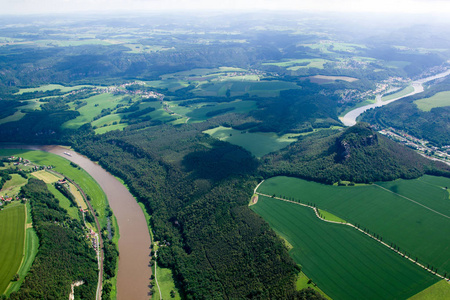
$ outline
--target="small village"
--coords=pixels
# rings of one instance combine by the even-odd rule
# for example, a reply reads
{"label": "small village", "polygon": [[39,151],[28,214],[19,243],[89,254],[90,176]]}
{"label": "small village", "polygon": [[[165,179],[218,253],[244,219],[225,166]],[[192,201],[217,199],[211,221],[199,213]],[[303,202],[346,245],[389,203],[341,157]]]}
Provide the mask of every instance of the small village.
{"label": "small village", "polygon": [[410,148],[415,150],[421,154],[433,159],[441,161],[445,163],[450,164],[450,145],[447,145],[439,148],[439,147],[429,145],[429,142],[425,140],[419,139],[405,132],[389,127],[389,128],[378,131],[381,134],[393,140],[401,143]]}

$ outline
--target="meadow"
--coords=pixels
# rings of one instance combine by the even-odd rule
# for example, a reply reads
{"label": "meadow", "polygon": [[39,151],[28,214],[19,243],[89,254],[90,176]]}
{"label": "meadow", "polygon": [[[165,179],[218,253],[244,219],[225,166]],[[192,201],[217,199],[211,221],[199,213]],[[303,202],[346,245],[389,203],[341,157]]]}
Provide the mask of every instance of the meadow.
{"label": "meadow", "polygon": [[290,82],[276,81],[240,81],[229,80],[225,81],[218,81],[206,82],[198,86],[193,92],[199,96],[225,96],[227,91],[230,90],[230,96],[241,96],[245,94],[249,94],[249,96],[268,97],[278,97],[281,90],[295,89],[299,89],[300,87],[294,83]]}
{"label": "meadow", "polygon": [[0,191],[0,196],[6,196],[4,195],[13,196],[17,195],[20,192],[20,188],[27,183],[27,180],[22,177],[18,174],[11,174],[12,179],[7,181],[6,181],[4,185]]}
{"label": "meadow", "polygon": [[429,98],[420,99],[415,101],[414,102],[420,110],[429,112],[432,108],[450,106],[450,91],[445,91],[447,92],[440,92]]}
{"label": "meadow", "polygon": [[402,97],[407,95],[408,94],[412,93],[414,90],[415,89],[411,86],[407,86],[407,87],[393,94],[385,96],[383,96],[381,100],[384,101],[386,101]]}
{"label": "meadow", "polygon": [[77,110],[81,115],[63,124],[63,128],[76,129],[83,125],[83,124],[92,122],[96,116],[100,114],[103,109],[114,109],[117,105],[121,103],[123,96],[116,96],[106,93],[96,95],[86,99],[87,105],[83,106]]}
{"label": "meadow", "polygon": [[10,282],[17,273],[22,261],[24,248],[25,236],[25,226],[26,220],[25,205],[17,203],[10,204],[0,212],[0,253],[3,255],[0,255],[0,294],[4,293]]}
{"label": "meadow", "polygon": [[396,245],[402,253],[407,252],[413,259],[417,258],[420,263],[438,270],[439,274],[450,276],[450,263],[447,250],[450,246],[450,207],[449,194],[445,187],[450,185],[450,179],[440,177],[424,176],[414,180],[400,180],[378,183],[371,185],[348,187],[325,185],[294,178],[284,177],[277,177],[266,180],[257,191],[266,194],[298,199],[303,202],[313,203],[320,209],[324,210],[353,224],[359,224],[361,228],[369,230],[371,234],[376,234],[382,237],[384,242]]}
{"label": "meadow", "polygon": [[295,71],[299,69],[306,68],[315,68],[322,69],[324,68],[324,64],[329,61],[322,59],[289,59],[289,60],[278,62],[263,63],[263,65],[271,65],[288,68],[286,69]]}
{"label": "meadow", "polygon": [[28,88],[20,89],[20,90],[17,94],[29,93],[39,91],[44,91],[42,92],[56,90],[58,89],[62,91],[60,92],[69,92],[87,87],[93,87],[89,85],[65,86],[57,84],[47,84],[49,85],[45,85],[35,88]]}
{"label": "meadow", "polygon": [[228,142],[242,147],[251,152],[256,157],[261,157],[268,153],[276,151],[287,146],[296,140],[293,134],[288,134],[281,137],[274,133],[261,133],[263,132],[252,133],[244,131],[240,131],[230,128],[220,126],[203,132],[206,133],[220,140]]}
{"label": "meadow", "polygon": [[333,299],[402,299],[410,297],[427,288],[438,281],[437,277],[417,266],[365,235],[348,226],[328,223],[318,219],[312,209],[292,203],[282,201],[267,197],[260,196],[257,204],[250,208],[265,219],[275,231],[285,238],[292,244],[293,248],[289,253],[294,260],[302,266],[302,271],[310,278],[329,296]]}

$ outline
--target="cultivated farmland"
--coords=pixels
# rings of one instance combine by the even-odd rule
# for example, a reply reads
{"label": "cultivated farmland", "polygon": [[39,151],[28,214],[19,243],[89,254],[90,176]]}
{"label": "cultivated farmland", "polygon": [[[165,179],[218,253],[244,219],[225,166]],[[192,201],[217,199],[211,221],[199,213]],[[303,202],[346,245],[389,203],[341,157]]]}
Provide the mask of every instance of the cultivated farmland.
{"label": "cultivated farmland", "polygon": [[448,259],[448,249],[450,245],[450,205],[449,194],[445,187],[450,186],[450,179],[438,177],[426,176],[415,180],[401,180],[379,183],[372,185],[349,187],[329,186],[298,179],[285,177],[277,177],[267,180],[259,187],[258,191],[265,194],[299,199],[303,202],[310,202],[315,204],[318,208],[323,209],[353,224],[358,224],[362,229],[366,229],[372,234],[379,235],[386,243],[395,245],[402,252],[435,270],[440,274],[448,277],[450,273],[450,263]]}
{"label": "cultivated farmland", "polygon": [[0,294],[4,293],[5,290],[17,272],[22,260],[24,248],[25,234],[25,205],[16,203],[9,205],[0,212],[0,253],[2,254],[0,257]]}
{"label": "cultivated farmland", "polygon": [[105,211],[107,204],[107,200],[103,191],[89,174],[85,171],[71,165],[69,161],[57,155],[41,151],[20,150],[14,149],[0,149],[0,155],[10,156],[13,155],[22,157],[31,161],[39,165],[50,165],[54,166],[54,170],[65,175],[69,178],[74,180],[82,189],[85,193],[91,197],[91,202],[93,206],[98,214],[98,218],[101,226],[106,226],[107,221]]}
{"label": "cultivated farmland", "polygon": [[289,252],[295,261],[301,265],[304,273],[310,278],[328,295],[334,299],[402,299],[410,297],[438,281],[437,277],[417,266],[353,228],[344,225],[327,223],[318,219],[312,209],[295,204],[266,197],[260,196],[257,204],[250,208],[263,217],[271,226],[276,231],[290,242],[294,248]]}

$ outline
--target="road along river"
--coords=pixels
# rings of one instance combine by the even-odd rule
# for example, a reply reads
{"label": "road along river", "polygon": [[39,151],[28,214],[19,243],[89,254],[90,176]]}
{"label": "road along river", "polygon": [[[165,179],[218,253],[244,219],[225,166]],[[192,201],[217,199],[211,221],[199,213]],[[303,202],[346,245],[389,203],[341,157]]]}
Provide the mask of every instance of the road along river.
{"label": "road along river", "polygon": [[[92,176],[104,191],[118,223],[120,236],[119,243],[119,266],[117,278],[117,299],[134,299],[138,300],[143,299],[149,300],[149,284],[151,273],[151,269],[149,265],[150,257],[150,249],[151,241],[144,214],[135,199],[124,185],[113,176],[97,164],[93,162],[86,157],[66,148],[59,146],[53,146],[15,145],[13,146],[4,146],[4,148],[25,149],[40,150],[56,154],[69,160],[77,164]],[[63,153],[70,152],[71,157]]]}
{"label": "road along river", "polygon": [[386,101],[382,101],[382,95],[378,95],[376,98],[376,103],[360,107],[353,110],[347,113],[344,117],[340,118],[340,119],[345,126],[352,126],[356,124],[357,117],[367,110],[373,108],[383,106],[403,98],[425,91],[422,84],[429,81],[444,77],[450,75],[450,70],[447,71],[439,74],[418,80],[412,82],[411,84],[414,89],[414,91],[406,95],[393,99]]}

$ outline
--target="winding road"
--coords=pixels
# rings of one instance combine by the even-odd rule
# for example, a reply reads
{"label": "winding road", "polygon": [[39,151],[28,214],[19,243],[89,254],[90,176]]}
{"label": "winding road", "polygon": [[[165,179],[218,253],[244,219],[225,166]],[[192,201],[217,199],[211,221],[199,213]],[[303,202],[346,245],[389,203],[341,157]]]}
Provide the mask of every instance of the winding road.
{"label": "winding road", "polygon": [[450,70],[445,71],[436,75],[421,79],[412,82],[411,85],[414,89],[414,91],[406,95],[386,101],[382,101],[382,95],[377,95],[375,103],[357,108],[349,112],[343,117],[339,118],[345,126],[352,126],[356,124],[357,117],[369,109],[383,106],[404,98],[424,91],[423,83],[450,75]]}

